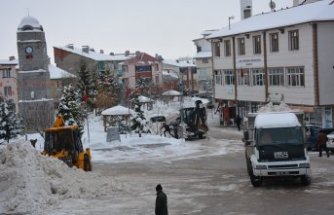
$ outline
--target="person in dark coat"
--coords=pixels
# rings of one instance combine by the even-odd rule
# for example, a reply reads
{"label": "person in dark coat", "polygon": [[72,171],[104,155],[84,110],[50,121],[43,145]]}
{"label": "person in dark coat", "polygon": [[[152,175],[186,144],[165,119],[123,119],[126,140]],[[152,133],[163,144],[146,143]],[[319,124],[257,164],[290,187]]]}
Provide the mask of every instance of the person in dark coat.
{"label": "person in dark coat", "polygon": [[236,115],[235,122],[237,126],[238,130],[239,131],[240,131],[240,127],[242,119],[241,118],[239,115],[240,114]]}
{"label": "person in dark coat", "polygon": [[159,184],[156,186],[157,198],[156,196],[155,213],[157,215],[168,215],[167,200],[167,196],[163,191],[161,184]]}
{"label": "person in dark coat", "polygon": [[324,149],[326,152],[328,158],[329,156],[329,151],[326,145],[326,143],[328,139],[326,134],[322,131],[320,131],[317,142],[317,144],[319,152],[319,157],[322,157],[322,150]]}

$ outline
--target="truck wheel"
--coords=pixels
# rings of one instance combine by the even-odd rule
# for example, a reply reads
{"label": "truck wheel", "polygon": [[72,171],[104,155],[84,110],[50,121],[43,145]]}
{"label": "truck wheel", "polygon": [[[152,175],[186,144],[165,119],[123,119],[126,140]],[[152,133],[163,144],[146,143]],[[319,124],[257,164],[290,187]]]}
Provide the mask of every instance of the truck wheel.
{"label": "truck wheel", "polygon": [[262,183],[263,179],[261,177],[253,176],[255,175],[251,176],[250,177],[251,182],[254,187],[258,187],[262,185]]}
{"label": "truck wheel", "polygon": [[305,186],[307,186],[311,184],[311,178],[309,176],[305,175],[303,176],[301,176],[300,181],[301,179],[301,184]]}

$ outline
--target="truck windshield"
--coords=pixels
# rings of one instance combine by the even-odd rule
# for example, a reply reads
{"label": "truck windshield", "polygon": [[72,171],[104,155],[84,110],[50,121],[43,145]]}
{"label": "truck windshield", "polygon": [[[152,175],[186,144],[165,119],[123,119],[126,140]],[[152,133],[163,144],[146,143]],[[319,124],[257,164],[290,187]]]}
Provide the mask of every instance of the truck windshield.
{"label": "truck windshield", "polygon": [[303,144],[303,136],[300,127],[296,127],[292,128],[278,128],[262,129],[258,131],[257,136],[258,142],[257,140],[258,145],[282,144],[295,144],[293,145]]}

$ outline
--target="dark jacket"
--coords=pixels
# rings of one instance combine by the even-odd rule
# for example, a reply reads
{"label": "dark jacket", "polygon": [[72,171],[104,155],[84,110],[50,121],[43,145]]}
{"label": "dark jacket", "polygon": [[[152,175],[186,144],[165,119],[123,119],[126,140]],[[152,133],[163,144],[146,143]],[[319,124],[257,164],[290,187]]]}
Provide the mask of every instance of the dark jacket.
{"label": "dark jacket", "polygon": [[155,208],[155,214],[158,215],[168,215],[167,201],[167,197],[165,193],[162,191],[157,191],[156,203]]}
{"label": "dark jacket", "polygon": [[327,140],[327,135],[325,133],[321,132],[320,131],[317,142],[318,147],[325,145],[328,139]]}

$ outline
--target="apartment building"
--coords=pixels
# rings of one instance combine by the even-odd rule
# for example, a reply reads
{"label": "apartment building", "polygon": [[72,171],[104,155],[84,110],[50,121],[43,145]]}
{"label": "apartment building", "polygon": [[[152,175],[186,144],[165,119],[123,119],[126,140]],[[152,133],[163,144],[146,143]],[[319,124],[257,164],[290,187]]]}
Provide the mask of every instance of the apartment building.
{"label": "apartment building", "polygon": [[231,25],[211,34],[207,38],[212,44],[214,79],[214,97],[221,105],[222,115],[228,115],[223,119],[233,118],[236,113],[243,115],[251,111],[255,111],[268,100],[269,96],[275,94],[282,95],[284,101],[291,107],[302,110],[306,113],[306,121],[324,127],[333,127],[334,89],[334,0],[324,0],[311,3],[272,11],[253,16]]}
{"label": "apartment building", "polygon": [[76,48],[72,43],[68,45],[63,47],[54,47],[54,56],[55,62],[58,67],[71,73],[77,75],[78,70],[79,72],[81,64],[86,64],[88,68],[92,71],[97,72],[97,74],[102,74],[107,70],[115,72],[115,75],[121,73],[121,68],[118,64],[135,56],[128,51],[118,54],[113,53],[105,54],[103,50],[97,52],[92,48],[86,45],[80,48]]}
{"label": "apartment building", "polygon": [[213,91],[212,90],[213,71],[212,68],[212,58],[211,43],[205,38],[217,30],[207,30],[201,33],[202,37],[194,40],[193,41],[196,47],[196,55],[194,56],[197,73],[198,95],[212,96]]}
{"label": "apartment building", "polygon": [[16,106],[16,110],[18,110],[18,91],[17,76],[18,60],[14,57],[12,56],[8,58],[10,59],[0,59],[0,98],[5,99],[13,100]]}
{"label": "apartment building", "polygon": [[152,56],[146,53],[137,51],[134,56],[133,56],[121,63],[122,69],[122,74],[121,78],[125,87],[126,87],[127,91],[132,90],[136,90],[141,85],[140,82],[145,82],[144,85],[149,86],[151,91],[146,94],[151,93],[155,94],[161,91],[160,85],[162,84],[162,64],[161,59]]}

